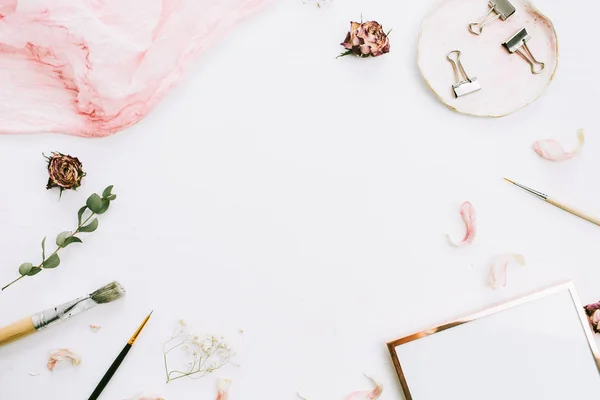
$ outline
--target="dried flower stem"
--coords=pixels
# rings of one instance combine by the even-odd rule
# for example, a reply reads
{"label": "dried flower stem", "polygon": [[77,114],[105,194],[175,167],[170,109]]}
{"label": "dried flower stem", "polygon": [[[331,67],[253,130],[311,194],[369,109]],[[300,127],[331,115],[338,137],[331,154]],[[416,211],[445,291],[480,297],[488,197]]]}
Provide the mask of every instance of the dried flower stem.
{"label": "dried flower stem", "polygon": [[[199,379],[226,365],[231,360],[231,349],[223,341],[218,339],[214,336],[208,336],[201,342],[198,336],[189,334],[181,321],[175,328],[170,338],[163,345],[163,356],[167,383],[181,378],[188,377],[192,379]],[[168,356],[172,351],[183,348],[185,350],[184,357],[186,361],[192,359],[188,363],[189,367],[184,370],[176,369],[170,370],[168,360]]]}

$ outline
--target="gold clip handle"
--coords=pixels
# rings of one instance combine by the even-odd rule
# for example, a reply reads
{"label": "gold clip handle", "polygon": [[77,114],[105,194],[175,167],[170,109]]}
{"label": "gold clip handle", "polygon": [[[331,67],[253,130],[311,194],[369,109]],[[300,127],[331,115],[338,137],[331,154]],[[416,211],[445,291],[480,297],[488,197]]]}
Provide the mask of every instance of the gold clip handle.
{"label": "gold clip handle", "polygon": [[484,27],[488,24],[496,20],[502,16],[500,14],[496,14],[496,15],[490,18],[490,14],[496,11],[495,10],[494,8],[490,8],[488,12],[480,21],[469,24],[468,28],[470,32],[476,35],[480,35],[482,32]]}

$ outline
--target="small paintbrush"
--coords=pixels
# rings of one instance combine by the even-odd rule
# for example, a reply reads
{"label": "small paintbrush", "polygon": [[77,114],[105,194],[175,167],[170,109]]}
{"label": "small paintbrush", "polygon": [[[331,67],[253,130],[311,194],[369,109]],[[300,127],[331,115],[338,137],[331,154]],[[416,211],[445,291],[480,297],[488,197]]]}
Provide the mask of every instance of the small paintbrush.
{"label": "small paintbrush", "polygon": [[559,208],[572,214],[596,225],[600,226],[600,220],[584,213],[574,209],[555,200],[554,200],[547,195],[543,193],[520,184],[506,178],[503,178],[508,182],[513,184],[517,186],[535,196]]}
{"label": "small paintbrush", "polygon": [[61,321],[67,320],[74,316],[101,304],[109,303],[120,298],[125,294],[125,290],[118,282],[114,281],[106,285],[86,296],[81,297],[59,306],[42,311],[30,317],[27,317],[8,326],[0,328],[0,346],[24,337],[53,325]]}
{"label": "small paintbrush", "polygon": [[147,315],[141,324],[116,358],[111,365],[91,395],[87,400],[96,400],[110,381],[113,376],[127,355],[129,351],[137,339],[142,330],[145,326],[152,315],[152,310],[149,315]]}

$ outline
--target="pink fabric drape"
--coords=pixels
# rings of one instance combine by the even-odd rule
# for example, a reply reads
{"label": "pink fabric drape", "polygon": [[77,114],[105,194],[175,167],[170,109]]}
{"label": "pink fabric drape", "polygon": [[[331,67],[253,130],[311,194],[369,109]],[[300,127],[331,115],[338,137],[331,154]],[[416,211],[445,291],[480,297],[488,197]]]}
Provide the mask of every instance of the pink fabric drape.
{"label": "pink fabric drape", "polygon": [[22,133],[53,132],[92,137],[107,136],[134,124],[150,112],[163,97],[178,81],[186,64],[193,59],[213,40],[269,0],[0,0],[0,133]]}

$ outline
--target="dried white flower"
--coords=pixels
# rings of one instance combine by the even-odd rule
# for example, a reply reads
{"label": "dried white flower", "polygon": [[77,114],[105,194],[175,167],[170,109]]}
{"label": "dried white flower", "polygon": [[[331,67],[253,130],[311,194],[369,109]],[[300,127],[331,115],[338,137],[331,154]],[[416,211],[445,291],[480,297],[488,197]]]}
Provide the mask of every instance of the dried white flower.
{"label": "dried white flower", "polygon": [[202,350],[206,351],[210,351],[210,350],[213,346],[213,341],[206,339],[201,345]]}
{"label": "dried white flower", "polygon": [[[164,343],[163,348],[165,367],[167,375],[167,382],[184,377],[199,378],[211,373],[227,364],[232,356],[231,348],[225,341],[223,337],[219,337],[212,335],[207,335],[202,339],[198,336],[188,332],[187,325],[179,321],[170,338]],[[179,358],[177,363],[180,367],[169,368],[169,363],[175,363],[172,358]]]}

